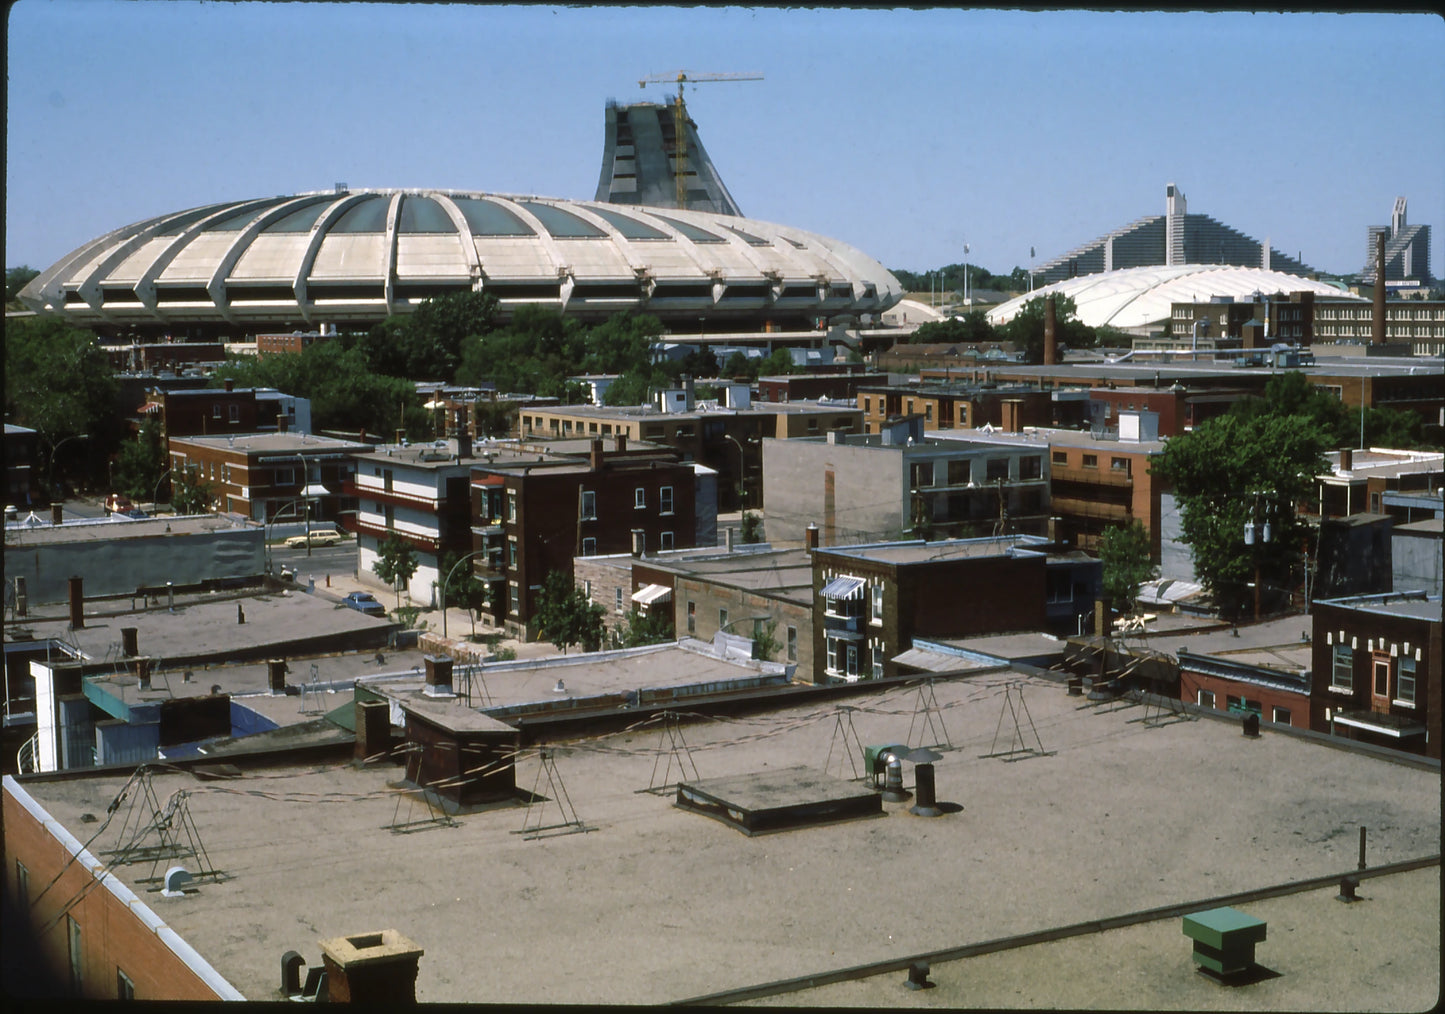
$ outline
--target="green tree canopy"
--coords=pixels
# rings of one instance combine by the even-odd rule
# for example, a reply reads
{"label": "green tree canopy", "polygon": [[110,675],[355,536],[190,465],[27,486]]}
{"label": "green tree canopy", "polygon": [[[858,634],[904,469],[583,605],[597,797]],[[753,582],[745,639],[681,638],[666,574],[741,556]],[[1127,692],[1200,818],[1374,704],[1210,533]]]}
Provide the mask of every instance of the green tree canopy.
{"label": "green tree canopy", "polygon": [[997,341],[998,337],[995,328],[989,324],[986,312],[975,309],[960,317],[924,323],[908,338],[911,344],[952,343],[964,343],[973,344]]}
{"label": "green tree canopy", "polygon": [[113,475],[117,490],[136,500],[151,499],[166,470],[166,452],[157,416],[148,416],[136,435],[122,444],[114,466]]}
{"label": "green tree canopy", "polygon": [[[1183,540],[1190,546],[1196,572],[1223,615],[1234,619],[1244,614],[1251,605],[1255,566],[1259,567],[1266,603],[1294,587],[1293,569],[1300,563],[1309,532],[1296,515],[1296,507],[1312,507],[1317,497],[1313,478],[1325,469],[1324,451],[1331,445],[1330,434],[1308,415],[1250,411],[1224,415],[1208,421],[1188,433],[1171,438],[1151,471],[1171,484],[1181,509]],[[1271,541],[1245,545],[1246,523],[1271,523]]]}
{"label": "green tree canopy", "polygon": [[419,562],[415,551],[407,541],[398,537],[392,537],[382,541],[378,547],[378,558],[373,565],[373,571],[396,592],[398,609],[400,607],[400,592],[417,570]]}
{"label": "green tree canopy", "polygon": [[600,650],[605,634],[603,619],[605,612],[602,606],[592,602],[573,582],[570,576],[562,571],[554,570],[547,575],[539,595],[537,617],[539,636],[566,651],[572,644],[580,644],[585,652]]}
{"label": "green tree canopy", "polygon": [[5,283],[5,303],[10,304],[16,302],[21,289],[39,275],[39,271],[27,265],[6,268]]}
{"label": "green tree canopy", "polygon": [[614,632],[612,640],[617,648],[630,648],[665,642],[674,640],[672,616],[664,610],[656,613],[644,613],[634,607]]}
{"label": "green tree canopy", "polygon": [[1140,585],[1158,576],[1158,569],[1151,563],[1150,538],[1141,522],[1134,520],[1131,524],[1111,526],[1104,531],[1098,553],[1103,564],[1103,589],[1105,597],[1123,613],[1134,613]]}
{"label": "green tree canopy", "polygon": [[[1011,341],[1025,352],[1025,362],[1033,364],[1043,363],[1046,296],[1036,296],[1026,301],[1011,320],[995,329],[995,333],[1002,339]],[[1066,295],[1056,295],[1055,300],[1055,330],[1057,342],[1070,348],[1092,348],[1096,342],[1094,331],[1077,319],[1075,301]]]}

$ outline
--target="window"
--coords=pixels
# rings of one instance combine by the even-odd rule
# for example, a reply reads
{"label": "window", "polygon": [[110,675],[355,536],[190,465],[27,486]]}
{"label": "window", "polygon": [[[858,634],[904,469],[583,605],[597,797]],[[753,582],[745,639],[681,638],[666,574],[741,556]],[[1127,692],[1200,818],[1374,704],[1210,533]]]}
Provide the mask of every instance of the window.
{"label": "window", "polygon": [[934,484],[934,463],[930,462],[914,462],[910,467],[910,473],[911,486],[915,488],[930,487]]}
{"label": "window", "polygon": [[790,662],[797,662],[798,658],[797,645],[797,627],[789,625],[786,629],[787,651],[787,660]]}
{"label": "window", "polygon": [[1278,724],[1291,725],[1291,712],[1287,709],[1279,707],[1272,707],[1272,721]]}
{"label": "window", "polygon": [[931,421],[933,417],[933,403],[925,403],[925,420]]}
{"label": "window", "polygon": [[135,994],[134,983],[120,968],[116,969],[117,979],[116,994],[118,999],[123,1000],[135,1000]]}
{"label": "window", "polygon": [[1131,470],[1129,459],[1122,457],[1111,457],[1111,471],[1120,472],[1126,474],[1130,474]]}
{"label": "window", "polygon": [[389,492],[393,490],[394,477],[394,473],[392,469],[387,469],[383,471],[383,490]]}
{"label": "window", "polygon": [[1024,480],[1038,479],[1042,477],[1042,456],[1028,456],[1019,459],[1019,479]]}
{"label": "window", "polygon": [[595,537],[584,537],[582,544],[582,556],[592,556],[596,555],[596,551],[597,541]]}
{"label": "window", "polygon": [[1098,466],[1097,454],[1084,454],[1082,457],[1082,467],[1089,468],[1097,468]]}
{"label": "window", "polygon": [[514,490],[507,490],[507,521],[511,523],[515,523],[517,519],[517,492]]}
{"label": "window", "polygon": [[221,404],[217,403],[212,405],[213,411],[211,416],[215,419],[220,419],[222,416],[222,409]]}
{"label": "window", "polygon": [[831,673],[839,673],[838,652],[839,643],[836,639],[830,638],[826,640],[826,670]]}
{"label": "window", "polygon": [[696,601],[689,600],[687,603],[686,627],[688,635],[694,635],[696,632]]}
{"label": "window", "polygon": [[664,531],[660,533],[660,550],[672,550],[674,547],[674,533],[671,531]]}
{"label": "window", "polygon": [[83,985],[82,968],[82,944],[81,929],[79,924],[68,914],[66,918],[69,964],[70,984],[72,992],[77,995],[81,994]]}
{"label": "window", "polygon": [[846,675],[849,677],[858,677],[858,649],[856,645],[848,644],[846,651]]}
{"label": "window", "polygon": [[520,597],[519,586],[515,583],[510,583],[509,588],[509,596],[510,612],[514,615],[520,615]]}
{"label": "window", "polygon": [[643,509],[646,505],[646,493],[644,488],[639,487],[635,489],[634,496],[634,505],[635,509]]}
{"label": "window", "polygon": [[660,505],[660,514],[669,515],[674,512],[673,489],[671,486],[664,486],[659,489]]}
{"label": "window", "polygon": [[952,459],[947,462],[947,483],[951,486],[965,485],[971,480],[971,466],[969,461],[965,459]]}
{"label": "window", "polygon": [[866,396],[863,400],[864,404],[864,413],[871,413],[872,409],[871,404],[871,398]]}
{"label": "window", "polygon": [[516,569],[518,565],[518,542],[516,538],[509,538],[508,543],[508,560],[510,569]]}
{"label": "window", "polygon": [[871,623],[877,625],[881,625],[883,621],[883,603],[884,589],[881,584],[874,584],[871,589]]}
{"label": "window", "polygon": [[1005,458],[991,458],[986,461],[986,477],[988,481],[1007,480],[1009,476],[1009,460]]}
{"label": "window", "polygon": [[1396,689],[1396,704],[1414,707],[1416,700],[1416,681],[1417,663],[1413,657],[1403,656],[1399,660]]}
{"label": "window", "polygon": [[720,608],[718,612],[718,624],[719,630],[723,630],[728,625],[728,610],[725,608]]}
{"label": "window", "polygon": [[1331,689],[1352,692],[1353,688],[1353,652],[1351,646],[1343,644],[1336,644],[1333,649],[1333,653],[1331,673]]}
{"label": "window", "polygon": [[884,675],[884,642],[880,639],[870,639],[869,644],[873,679],[882,679]]}
{"label": "window", "polygon": [[623,589],[619,587],[615,589],[615,611],[619,613],[623,612]]}
{"label": "window", "polygon": [[[274,470],[273,479],[273,484],[277,486],[285,486],[294,485],[296,481],[295,476],[295,470],[290,467],[283,468],[279,467]],[[389,480],[385,489],[390,490]]]}
{"label": "window", "polygon": [[596,491],[583,490],[581,493],[581,520],[597,520],[596,503]]}
{"label": "window", "polygon": [[240,410],[239,405],[233,404],[229,406],[229,421],[233,423],[238,423],[240,420]]}
{"label": "window", "polygon": [[1051,460],[1054,465],[1067,465],[1067,452],[1059,450],[1051,451]]}
{"label": "window", "polygon": [[29,907],[30,894],[29,887],[29,871],[18,859],[15,864],[16,872],[16,887],[17,899],[22,912]]}
{"label": "window", "polygon": [[1215,695],[1213,691],[1201,689],[1197,691],[1196,702],[1199,706],[1213,708],[1215,707]]}

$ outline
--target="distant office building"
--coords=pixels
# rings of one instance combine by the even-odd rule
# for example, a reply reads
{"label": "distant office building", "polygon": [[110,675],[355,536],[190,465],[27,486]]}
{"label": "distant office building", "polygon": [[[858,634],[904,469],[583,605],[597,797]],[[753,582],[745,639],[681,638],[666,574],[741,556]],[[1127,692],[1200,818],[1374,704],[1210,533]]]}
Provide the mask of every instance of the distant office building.
{"label": "distant office building", "polygon": [[1208,216],[1188,213],[1185,195],[1171,181],[1166,188],[1166,214],[1144,217],[1041,264],[1032,271],[1036,283],[1048,284],[1069,278],[1128,268],[1192,264],[1241,266],[1300,275],[1312,274],[1312,268]]}
{"label": "distant office building", "polygon": [[1431,229],[1429,225],[1408,225],[1406,219],[1406,197],[1396,197],[1389,226],[1377,225],[1368,227],[1365,265],[1361,272],[1364,280],[1373,286],[1376,275],[1377,239],[1382,233],[1385,237],[1385,276],[1387,288],[1426,288],[1431,284],[1430,251]]}

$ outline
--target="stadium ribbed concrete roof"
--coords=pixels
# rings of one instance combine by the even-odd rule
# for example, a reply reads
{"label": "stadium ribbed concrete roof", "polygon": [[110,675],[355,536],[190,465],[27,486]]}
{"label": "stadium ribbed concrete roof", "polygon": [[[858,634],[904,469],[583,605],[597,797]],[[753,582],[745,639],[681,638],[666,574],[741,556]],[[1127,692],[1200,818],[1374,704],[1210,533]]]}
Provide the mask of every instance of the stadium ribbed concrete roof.
{"label": "stadium ribbed concrete roof", "polygon": [[478,290],[496,295],[505,318],[516,305],[535,303],[594,320],[636,307],[667,320],[751,325],[784,322],[810,327],[815,317],[880,314],[902,298],[901,285],[881,264],[845,243],[794,228],[715,213],[443,190],[338,190],[220,203],[159,216],[114,230],[70,253],[27,285],[20,299],[33,310],[60,313],[79,325],[118,328],[205,326],[251,329],[371,322],[411,310],[431,296]]}
{"label": "stadium ribbed concrete roof", "polygon": [[1109,326],[1124,330],[1146,327],[1169,319],[1174,302],[1206,302],[1214,296],[1230,296],[1237,300],[1250,300],[1255,292],[1271,295],[1305,291],[1342,300],[1364,301],[1335,285],[1277,271],[1254,268],[1199,264],[1129,268],[1075,277],[1045,286],[1013,299],[988,312],[990,324],[1005,324],[1031,299],[1055,293],[1074,299],[1077,319],[1091,327]]}

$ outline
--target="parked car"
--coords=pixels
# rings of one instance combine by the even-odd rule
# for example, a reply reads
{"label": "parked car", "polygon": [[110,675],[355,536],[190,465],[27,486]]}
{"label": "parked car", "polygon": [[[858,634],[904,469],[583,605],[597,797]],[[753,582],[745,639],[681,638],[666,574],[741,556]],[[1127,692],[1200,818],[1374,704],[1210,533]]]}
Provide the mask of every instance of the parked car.
{"label": "parked car", "polygon": [[352,592],[343,598],[343,604],[371,616],[386,616],[386,611],[382,604],[369,593],[363,592]]}
{"label": "parked car", "polygon": [[284,546],[291,548],[305,548],[308,544],[308,539],[311,546],[333,546],[345,541],[346,536],[333,530],[323,530],[310,531],[309,535],[305,534],[296,535],[285,539]]}
{"label": "parked car", "polygon": [[134,509],[135,505],[129,498],[121,494],[113,493],[106,497],[103,503],[103,507],[107,513],[122,513]]}
{"label": "parked car", "polygon": [[144,519],[150,517],[145,510],[136,507],[133,507],[117,512],[121,516],[133,519]]}

